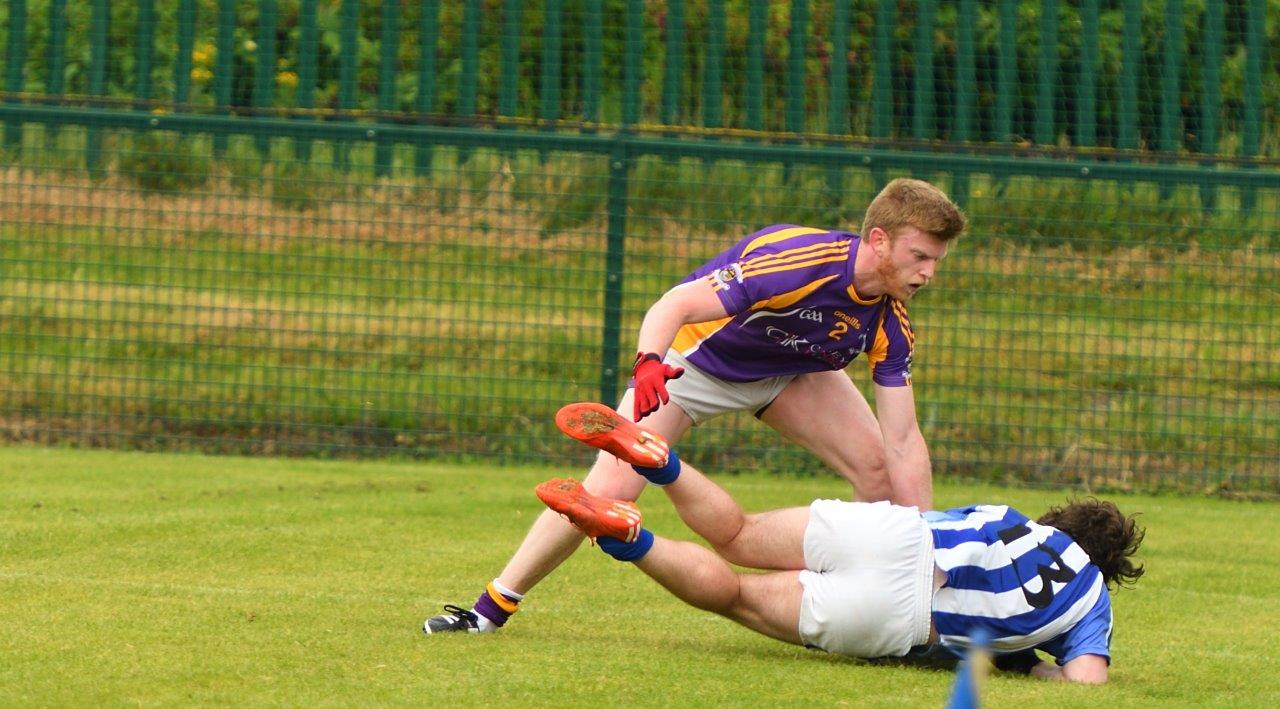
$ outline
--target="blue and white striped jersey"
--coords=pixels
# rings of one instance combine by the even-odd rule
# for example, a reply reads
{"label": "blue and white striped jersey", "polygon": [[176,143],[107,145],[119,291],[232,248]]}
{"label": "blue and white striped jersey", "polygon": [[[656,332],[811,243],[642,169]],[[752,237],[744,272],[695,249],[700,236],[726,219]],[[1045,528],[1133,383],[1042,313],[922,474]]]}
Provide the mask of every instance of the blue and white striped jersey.
{"label": "blue and white striped jersey", "polygon": [[967,646],[967,639],[975,629],[983,628],[992,636],[991,649],[1001,654],[1036,648],[1046,651],[1061,665],[1085,653],[1108,657],[1112,625],[1111,602],[1100,571],[1068,535],[1052,527],[1040,525],[1008,506],[977,505],[940,512],[928,512],[923,515],[933,534],[936,564],[947,575],[947,582],[934,596],[932,617],[943,644],[957,650]]}

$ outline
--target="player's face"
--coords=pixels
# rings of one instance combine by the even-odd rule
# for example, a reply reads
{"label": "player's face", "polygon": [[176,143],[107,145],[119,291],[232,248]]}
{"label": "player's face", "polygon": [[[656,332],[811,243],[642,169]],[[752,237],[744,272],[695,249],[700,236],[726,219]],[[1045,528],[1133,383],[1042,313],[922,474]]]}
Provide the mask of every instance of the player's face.
{"label": "player's face", "polygon": [[947,244],[936,237],[913,227],[903,227],[892,237],[882,240],[878,250],[880,274],[887,286],[886,291],[893,297],[905,302],[933,279],[939,261],[947,254]]}

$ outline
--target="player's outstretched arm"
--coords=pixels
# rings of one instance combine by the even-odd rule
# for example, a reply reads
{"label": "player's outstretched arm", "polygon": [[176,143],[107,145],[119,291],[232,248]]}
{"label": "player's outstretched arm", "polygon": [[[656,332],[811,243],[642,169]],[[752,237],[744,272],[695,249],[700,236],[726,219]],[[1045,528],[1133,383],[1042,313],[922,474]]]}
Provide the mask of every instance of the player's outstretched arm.
{"label": "player's outstretched arm", "polygon": [[904,506],[915,506],[923,511],[932,509],[931,465],[927,446],[918,425],[913,392],[911,386],[891,387],[875,385],[876,412],[884,440],[885,456],[892,492],[891,503]]}
{"label": "player's outstretched arm", "polygon": [[1098,655],[1086,654],[1073,659],[1069,661],[1060,667],[1051,663],[1043,662],[1032,668],[1031,674],[1037,677],[1083,683],[1100,684],[1107,682],[1108,678],[1108,663],[1106,658]]}

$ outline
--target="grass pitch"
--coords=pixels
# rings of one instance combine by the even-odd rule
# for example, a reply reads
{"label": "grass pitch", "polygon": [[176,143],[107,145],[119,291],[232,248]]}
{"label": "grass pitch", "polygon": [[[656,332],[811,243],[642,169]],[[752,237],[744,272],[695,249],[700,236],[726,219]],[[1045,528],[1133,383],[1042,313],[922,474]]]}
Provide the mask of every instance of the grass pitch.
{"label": "grass pitch", "polygon": [[[298,705],[671,705],[940,706],[954,677],[946,671],[876,666],[784,645],[680,604],[635,570],[585,548],[532,593],[513,623],[498,636],[426,638],[419,623],[446,602],[468,603],[499,570],[540,508],[531,487],[566,469],[232,458],[11,447],[0,449],[0,700],[3,705],[175,704]],[[1280,519],[1275,504],[1182,497],[1114,497],[1125,510],[1144,512],[1148,574],[1136,589],[1116,594],[1113,682],[1098,689],[1003,676],[992,677],[985,690],[991,706],[1280,705],[1280,654],[1275,645],[1280,619]],[[845,495],[847,488],[836,479],[722,475],[716,478],[752,510]],[[950,485],[938,483],[939,505],[984,501],[1010,502],[1032,515],[1065,497],[1061,492]],[[663,495],[650,491],[641,501],[652,530],[688,539]]]}

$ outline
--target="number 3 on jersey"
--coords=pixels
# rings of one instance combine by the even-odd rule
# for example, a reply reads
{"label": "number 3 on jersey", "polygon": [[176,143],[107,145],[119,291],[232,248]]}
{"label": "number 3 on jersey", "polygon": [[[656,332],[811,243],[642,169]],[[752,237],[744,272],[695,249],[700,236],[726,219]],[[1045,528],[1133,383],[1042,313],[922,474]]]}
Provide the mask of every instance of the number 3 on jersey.
{"label": "number 3 on jersey", "polygon": [[[1022,591],[1028,604],[1037,609],[1047,608],[1052,602],[1054,595],[1053,582],[1067,583],[1076,577],[1076,571],[1067,566],[1059,554],[1051,547],[1041,542],[1035,549],[1049,556],[1051,565],[1037,564],[1037,575],[1041,582],[1039,591],[1030,591],[1026,585],[1027,579],[1023,579]],[[1018,539],[1031,533],[1030,528],[1023,523],[1000,530],[997,535],[1006,546]]]}

